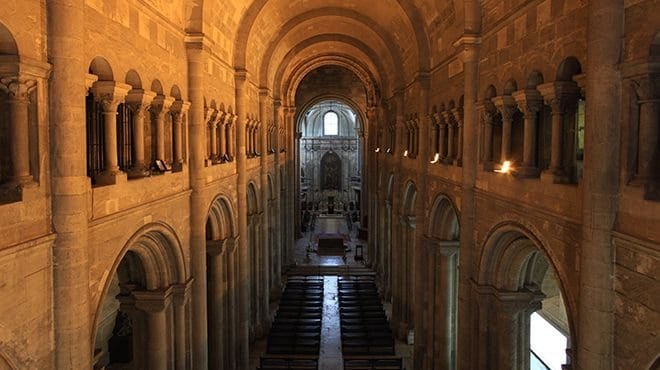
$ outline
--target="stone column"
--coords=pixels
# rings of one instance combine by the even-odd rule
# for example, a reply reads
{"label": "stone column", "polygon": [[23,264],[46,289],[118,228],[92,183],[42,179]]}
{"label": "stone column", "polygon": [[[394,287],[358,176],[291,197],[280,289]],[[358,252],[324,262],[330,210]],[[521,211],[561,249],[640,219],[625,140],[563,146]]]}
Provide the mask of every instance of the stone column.
{"label": "stone column", "polygon": [[525,370],[529,369],[529,340],[528,338],[530,317],[531,313],[540,309],[543,295],[536,295],[526,292],[504,292],[498,291],[496,294],[496,319],[498,351],[497,369]]}
{"label": "stone column", "polygon": [[119,104],[123,102],[132,86],[109,81],[98,81],[93,84],[92,89],[95,99],[100,102],[103,110],[104,132],[104,168],[102,173],[97,177],[97,183],[106,185],[115,184],[120,176],[120,171],[118,165],[117,138],[117,109]]}
{"label": "stone column", "polygon": [[168,328],[168,318],[167,316],[168,308],[171,302],[171,288],[164,291],[133,291],[132,294],[135,298],[135,307],[146,313],[147,329],[147,341],[146,352],[147,368],[151,370],[156,370],[171,369],[171,361],[170,350],[168,344],[170,338]]}
{"label": "stone column", "polygon": [[[472,246],[477,244],[474,237],[476,207],[475,194],[477,167],[478,125],[476,111],[477,94],[479,83],[479,72],[478,67],[480,38],[474,33],[479,30],[473,29],[468,32],[453,45],[462,49],[461,58],[464,68],[463,145],[463,157],[460,241],[461,245],[468,246],[462,249],[459,256],[461,267],[459,271],[458,292],[457,346],[459,353],[457,360],[457,368],[461,369],[476,368],[473,364],[476,351],[474,336],[473,323],[475,303],[472,294],[472,282],[475,278],[475,259]],[[477,8],[466,9],[478,13],[478,5],[471,1],[472,6]],[[476,19],[481,20],[477,14]]]}
{"label": "stone column", "polygon": [[435,343],[433,351],[437,369],[456,369],[456,364],[455,353],[456,348],[455,341],[456,335],[454,329],[456,310],[456,303],[455,296],[457,268],[456,265],[459,245],[459,241],[435,241],[431,247],[436,249],[435,274],[434,279],[439,282],[432,294],[437,298],[437,303],[434,307],[434,312],[436,324],[433,329],[434,333]]}
{"label": "stone column", "polygon": [[486,109],[489,104],[484,103],[483,109],[482,114],[483,112],[484,133],[483,140],[483,148],[484,152],[483,154],[484,170],[487,170],[490,165],[493,161],[493,151],[492,147],[493,133],[493,127],[494,115],[493,110]]}
{"label": "stone column", "polygon": [[523,155],[523,165],[515,170],[519,176],[534,177],[538,176],[537,160],[536,156],[537,150],[538,114],[542,108],[543,100],[539,92],[535,90],[524,90],[513,93],[513,96],[524,115],[524,132]]}
{"label": "stone column", "polygon": [[[239,306],[239,294],[238,289],[241,283],[239,280],[238,263],[239,254],[236,249],[238,245],[238,239],[231,239],[227,241],[228,265],[228,285],[229,293],[228,298],[229,302],[228,312],[229,338],[237,338],[241,324],[239,321],[239,312],[241,309]],[[229,340],[227,353],[228,359],[228,365],[227,369],[236,369],[238,365],[239,354],[238,350],[243,343],[236,340]]]}
{"label": "stone column", "polygon": [[80,50],[84,50],[85,24],[84,11],[85,5],[83,0],[53,0],[46,3],[48,18],[48,45],[49,61],[53,65],[50,89],[51,158],[53,229],[58,231],[53,250],[53,312],[54,348],[54,369],[90,369],[92,365],[92,330],[90,296],[89,265],[88,228],[83,226],[88,224],[88,196],[89,180],[86,173],[86,151],[85,98],[86,92],[84,71],[88,68],[88,61]]}
{"label": "stone column", "polygon": [[439,158],[443,157],[442,156],[441,144],[442,142],[440,135],[443,135],[441,127],[441,123],[440,114],[438,113],[434,113],[433,116],[433,138],[435,146],[434,147],[435,152],[439,154]]}
{"label": "stone column", "polygon": [[173,114],[172,117],[174,129],[173,132],[173,141],[174,141],[172,150],[173,164],[173,168],[176,172],[182,170],[183,166],[183,145],[182,141],[183,119],[190,107],[190,102],[185,102],[181,100],[176,100],[172,105],[170,110]]}
{"label": "stone column", "polygon": [[189,125],[190,159],[189,157],[190,169],[189,173],[192,192],[191,196],[190,237],[190,246],[191,270],[193,279],[192,304],[192,360],[194,369],[208,369],[207,304],[206,235],[205,225],[208,212],[208,201],[206,195],[206,179],[204,175],[206,151],[206,124],[204,110],[204,84],[206,80],[204,72],[205,55],[204,46],[208,41],[200,34],[187,34],[185,38],[187,56],[189,96],[191,100],[191,107]]}
{"label": "stone column", "polygon": [[218,117],[221,113],[213,109],[214,114],[209,116],[208,124],[210,129],[210,145],[211,149],[210,158],[212,164],[215,164],[218,160],[218,154],[217,131],[217,127]]}
{"label": "stone column", "polygon": [[457,131],[457,137],[458,135],[456,146],[457,146],[455,155],[456,157],[454,161],[454,165],[458,166],[462,166],[462,162],[463,130],[463,108],[455,108],[452,112]]}
{"label": "stone column", "polygon": [[238,117],[237,128],[238,148],[237,157],[237,181],[239,240],[238,250],[239,256],[238,275],[240,284],[237,289],[239,294],[239,304],[238,326],[235,339],[237,343],[237,361],[238,369],[247,370],[249,362],[249,321],[250,283],[249,262],[247,201],[247,183],[248,179],[246,166],[247,162],[246,149],[246,127],[248,123],[247,115],[248,101],[248,93],[247,89],[248,75],[246,71],[236,71],[235,78],[236,112]]}
{"label": "stone column", "polygon": [[502,116],[502,142],[500,163],[511,160],[511,139],[513,116],[516,111],[516,104],[514,99],[510,96],[501,96],[492,99]]}
{"label": "stone column", "polygon": [[[278,234],[283,232],[281,222],[281,206],[282,208],[281,183],[283,180],[281,177],[281,163],[280,146],[282,145],[280,137],[282,110],[281,101],[275,100],[273,104],[273,112],[275,127],[274,143],[273,143],[275,151],[274,155],[275,161],[274,171],[275,185],[274,193],[275,201],[275,216],[272,227]],[[278,235],[274,241],[276,253],[274,266],[275,270],[274,290],[279,297],[282,282],[281,280],[282,270],[282,257],[283,249],[281,237]]]}
{"label": "stone column", "polygon": [[188,343],[190,336],[190,329],[188,323],[188,305],[190,301],[192,279],[187,282],[173,286],[174,320],[175,330],[174,328],[175,338],[175,369],[181,370],[191,369],[190,349]]}
{"label": "stone column", "polygon": [[222,284],[223,266],[224,251],[225,253],[224,240],[209,240],[207,243],[207,253],[209,261],[207,267],[209,279],[207,283],[207,287],[209,299],[208,321],[209,353],[209,369],[222,369],[224,356],[224,345],[223,340],[228,340],[232,339],[223,336],[223,327],[228,324],[222,318],[222,306],[224,299],[226,293]]}
{"label": "stone column", "polygon": [[658,147],[660,139],[660,98],[656,97],[655,92],[655,81],[651,80],[651,77],[646,76],[638,80],[638,91],[640,94],[638,102],[639,106],[638,158],[637,179],[643,182],[657,180],[660,175],[658,173]]}
{"label": "stone column", "polygon": [[447,158],[448,158],[447,154],[447,142],[446,138],[447,132],[447,125],[445,117],[445,114],[441,114],[439,123],[440,121],[439,127],[440,133],[439,138],[440,142],[439,147],[440,159],[443,160]]}
{"label": "stone column", "polygon": [[[270,247],[270,236],[269,232],[270,224],[269,197],[268,164],[268,154],[267,139],[268,131],[265,127],[261,127],[261,129],[257,131],[260,136],[260,146],[259,150],[261,154],[260,159],[261,200],[261,208],[263,212],[261,226],[261,246],[263,258],[262,270],[264,271],[263,292],[260,302],[262,306],[262,321],[261,326],[265,333],[270,326],[270,303],[272,279],[272,266],[271,264],[273,252]],[[259,93],[259,122],[268,122],[268,108],[270,104],[269,90],[263,88]]]}
{"label": "stone column", "polygon": [[226,124],[230,119],[230,115],[223,112],[218,113],[222,115],[220,120],[218,120],[219,132],[219,140],[218,157],[221,163],[226,161],[226,158],[225,158],[227,150]]}
{"label": "stone column", "polygon": [[133,150],[134,154],[133,167],[128,174],[129,178],[136,178],[148,176],[149,174],[145,160],[145,148],[144,143],[145,139],[144,120],[152,101],[156,97],[156,93],[139,89],[132,89],[128,94],[126,98],[126,103],[133,113]]}
{"label": "stone column", "polygon": [[33,181],[30,171],[29,130],[29,95],[36,87],[36,80],[14,77],[3,78],[0,82],[0,90],[4,91],[7,95],[7,102],[9,125],[9,141],[12,170],[10,178],[10,183],[20,185],[29,183]]}
{"label": "stone column", "polygon": [[445,120],[447,124],[447,152],[446,163],[450,164],[453,163],[454,157],[455,156],[454,149],[454,133],[455,123],[452,111],[447,111],[443,114],[445,115]]}
{"label": "stone column", "polygon": [[238,115],[233,115],[231,120],[231,124],[228,125],[226,129],[227,131],[227,139],[228,153],[230,161],[233,161],[237,154],[236,151],[236,145],[235,132],[238,119]]}
{"label": "stone column", "polygon": [[582,242],[580,260],[580,292],[578,304],[578,318],[577,369],[607,369],[612,367],[613,361],[612,351],[614,334],[613,327],[614,316],[613,267],[613,246],[611,235],[616,218],[619,189],[620,153],[620,121],[621,85],[619,66],[622,50],[624,14],[624,0],[593,0],[588,3],[587,46],[587,81],[586,96],[588,100],[586,108],[584,172],[582,181],[584,185],[583,198]]}
{"label": "stone column", "polygon": [[165,161],[165,115],[169,112],[171,107],[175,100],[173,97],[167,97],[163,95],[157,95],[152,102],[152,110],[156,115],[156,141],[157,147],[155,159],[159,159]]}

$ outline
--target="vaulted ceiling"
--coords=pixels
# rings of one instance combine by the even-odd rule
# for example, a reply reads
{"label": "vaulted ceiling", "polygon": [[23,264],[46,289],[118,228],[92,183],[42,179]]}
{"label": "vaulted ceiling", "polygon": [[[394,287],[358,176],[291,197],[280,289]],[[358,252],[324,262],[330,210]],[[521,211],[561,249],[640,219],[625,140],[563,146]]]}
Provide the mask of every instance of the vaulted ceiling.
{"label": "vaulted ceiling", "polygon": [[323,65],[338,65],[350,70],[362,79],[370,93],[375,96],[379,91],[388,96],[410,83],[418,73],[428,71],[434,62],[431,55],[443,47],[439,41],[452,26],[456,31],[450,37],[458,37],[463,30],[463,22],[457,22],[463,15],[466,2],[461,0],[264,0],[189,0],[185,10],[187,31],[209,34],[216,44],[224,48],[227,61],[237,70],[246,70],[254,83],[271,90],[274,98],[292,98],[297,85],[307,72]]}

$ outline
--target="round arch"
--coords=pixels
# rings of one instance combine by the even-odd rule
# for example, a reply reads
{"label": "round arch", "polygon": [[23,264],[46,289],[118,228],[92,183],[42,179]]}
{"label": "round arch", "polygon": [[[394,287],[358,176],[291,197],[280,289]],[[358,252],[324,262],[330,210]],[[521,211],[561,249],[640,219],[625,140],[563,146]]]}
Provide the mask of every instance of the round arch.
{"label": "round arch", "polygon": [[334,100],[345,104],[351,108],[358,117],[358,121],[359,127],[358,132],[360,137],[362,137],[365,131],[364,123],[366,122],[364,114],[353,100],[346,96],[334,94],[323,94],[312,99],[305,103],[300,109],[296,109],[296,114],[294,120],[296,123],[296,131],[300,133],[301,129],[302,119],[308,111],[316,105],[325,101]]}
{"label": "round arch", "polygon": [[211,204],[207,213],[208,215],[208,219],[211,220],[210,224],[213,240],[219,240],[229,238],[234,238],[238,233],[233,208],[230,199],[224,195],[218,195]]}
{"label": "round arch", "polygon": [[434,238],[442,240],[458,240],[460,226],[460,217],[454,202],[448,195],[442,194],[436,195],[436,197],[431,209],[429,226],[428,227],[428,236]]}

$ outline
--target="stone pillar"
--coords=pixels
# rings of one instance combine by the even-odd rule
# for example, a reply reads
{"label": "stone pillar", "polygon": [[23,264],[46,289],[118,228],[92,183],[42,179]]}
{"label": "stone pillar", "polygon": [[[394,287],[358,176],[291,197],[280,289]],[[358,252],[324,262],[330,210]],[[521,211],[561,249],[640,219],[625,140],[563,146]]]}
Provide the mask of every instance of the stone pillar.
{"label": "stone pillar", "polygon": [[541,308],[541,302],[544,295],[536,295],[526,292],[505,292],[497,291],[495,306],[496,308],[496,319],[498,351],[497,369],[525,370],[529,369],[529,337],[530,315]]}
{"label": "stone pillar", "polygon": [[210,130],[210,145],[211,149],[210,158],[212,164],[217,163],[218,159],[218,152],[217,131],[217,127],[218,117],[221,113],[212,108],[214,114],[209,114],[209,118],[208,123]]}
{"label": "stone pillar", "polygon": [[[275,209],[275,216],[272,227],[278,234],[283,232],[281,222],[281,209],[282,205],[281,182],[284,181],[281,177],[281,159],[280,150],[282,145],[280,136],[282,111],[281,101],[275,100],[273,104],[274,112],[273,111],[275,125],[274,146],[275,151],[274,155],[275,161],[274,170],[275,186],[274,193],[275,201],[274,205]],[[282,283],[281,278],[283,268],[282,263],[282,252],[283,254],[282,238],[278,235],[274,241],[276,253],[274,266],[275,270],[274,291],[279,295]]]}
{"label": "stone pillar", "polygon": [[30,171],[29,130],[29,95],[36,87],[36,81],[29,79],[13,77],[3,78],[0,82],[0,90],[3,90],[7,95],[7,102],[9,125],[9,141],[12,171],[10,177],[10,183],[20,185],[29,183],[33,181]]}
{"label": "stone pillar", "polygon": [[658,172],[658,146],[660,142],[660,98],[656,97],[655,92],[655,82],[650,77],[646,76],[638,80],[640,96],[638,101],[639,107],[638,158],[637,179],[643,182],[658,180],[659,175]]}
{"label": "stone pillar", "polygon": [[206,189],[206,179],[204,174],[206,151],[206,124],[204,110],[204,82],[206,81],[204,71],[204,46],[208,41],[200,34],[188,34],[185,38],[187,55],[188,77],[188,87],[191,104],[189,127],[190,159],[189,157],[190,169],[189,174],[192,191],[190,224],[191,230],[190,240],[191,256],[191,270],[193,279],[192,304],[192,360],[194,369],[208,369],[207,305],[206,234],[205,228],[208,211],[208,205],[205,193]]}
{"label": "stone pillar", "polygon": [[[478,126],[476,111],[477,94],[479,83],[479,72],[478,67],[480,38],[474,34],[476,30],[472,30],[458,40],[453,46],[462,48],[461,57],[464,68],[463,142],[463,160],[460,240],[462,245],[467,246],[461,250],[459,257],[461,267],[459,271],[458,291],[457,347],[461,356],[457,359],[457,368],[462,369],[475,368],[474,363],[475,344],[473,326],[475,302],[472,293],[472,282],[475,278],[475,260],[472,246],[477,244],[474,237],[476,208],[475,193],[477,168]],[[471,4],[477,8],[476,13],[478,13],[478,5]]]}
{"label": "stone pillar", "polygon": [[182,141],[183,119],[190,107],[190,102],[185,102],[181,100],[176,100],[172,105],[170,110],[172,113],[173,127],[174,125],[173,136],[172,154],[173,162],[173,168],[176,172],[182,170],[184,162],[183,157],[183,145]]}
{"label": "stone pillar", "polygon": [[542,108],[543,101],[539,91],[535,90],[524,90],[515,92],[513,96],[524,115],[524,132],[523,155],[523,166],[516,169],[517,175],[521,175],[527,177],[536,177],[539,173],[537,166],[537,158],[536,160],[537,148],[538,114]]}
{"label": "stone pillar", "polygon": [[50,84],[51,157],[53,229],[58,231],[53,250],[53,308],[54,349],[54,369],[90,369],[92,365],[92,333],[88,252],[88,219],[88,196],[89,180],[86,174],[86,126],[84,101],[86,93],[84,72],[88,67],[88,60],[83,56],[85,31],[84,0],[53,0],[46,3],[48,15],[48,44],[49,60],[53,66]]}
{"label": "stone pillar", "polygon": [[456,124],[452,111],[445,111],[445,119],[447,123],[447,152],[446,163],[451,164],[453,163],[455,157],[454,138],[454,132]]}
{"label": "stone pillar", "polygon": [[[239,252],[237,251],[238,239],[232,239],[227,241],[228,265],[228,274],[229,303],[228,312],[229,338],[237,338],[240,326],[239,315],[241,309],[239,306],[239,294],[238,289],[241,283],[239,280],[238,264]],[[239,347],[244,344],[236,340],[229,340],[227,353],[228,357],[228,365],[227,369],[236,369],[238,365],[239,354]]]}
{"label": "stone pillar", "polygon": [[191,369],[190,349],[188,345],[190,337],[190,329],[188,323],[188,305],[190,301],[192,279],[187,282],[173,286],[174,317],[175,351],[175,369],[180,370]]}
{"label": "stone pillar", "polygon": [[445,118],[445,116],[442,112],[440,115],[439,113],[439,147],[440,159],[443,160],[449,157],[445,154],[447,153],[446,146],[446,132],[447,126]]}
{"label": "stone pillar", "polygon": [[228,324],[222,319],[222,307],[226,293],[222,284],[223,266],[222,259],[223,261],[225,251],[224,240],[209,240],[207,243],[207,253],[209,261],[207,266],[209,279],[207,283],[207,287],[209,299],[208,321],[209,353],[209,369],[222,369],[225,354],[223,353],[224,345],[223,341],[232,339],[223,336],[223,327]]}
{"label": "stone pillar", "polygon": [[[261,226],[261,243],[260,247],[263,255],[261,268],[263,272],[263,294],[259,303],[262,307],[262,331],[266,332],[270,325],[270,302],[272,279],[272,266],[271,264],[273,252],[270,247],[270,237],[269,232],[270,222],[269,197],[268,164],[268,154],[267,139],[268,131],[266,127],[262,127],[257,131],[260,136],[259,144],[260,158],[261,201],[260,207],[263,211]],[[270,104],[269,90],[263,88],[259,93],[259,122],[266,122],[269,120],[268,115],[268,108]]]}
{"label": "stone pillar", "polygon": [[159,159],[165,161],[165,115],[169,112],[171,107],[175,100],[173,97],[167,97],[163,95],[157,95],[152,102],[152,112],[154,112],[156,116],[156,147],[157,147],[155,159]]}
{"label": "stone pillar", "polygon": [[169,306],[171,302],[171,288],[164,291],[133,291],[132,294],[135,298],[135,307],[140,310],[146,313],[147,329],[147,341],[146,352],[147,368],[150,370],[160,370],[172,368],[170,349],[168,343],[170,338],[168,328],[168,318],[167,314]]}
{"label": "stone pillar", "polygon": [[156,97],[156,93],[139,89],[132,89],[128,94],[126,98],[126,103],[133,113],[133,142],[132,142],[134,154],[133,167],[128,174],[129,178],[135,178],[144,177],[149,175],[147,165],[145,162],[145,148],[144,143],[145,139],[144,120],[152,101]]}
{"label": "stone pillar", "polygon": [[116,183],[121,174],[118,165],[117,138],[117,113],[118,105],[123,102],[132,86],[109,81],[99,81],[94,83],[92,89],[95,99],[100,102],[103,110],[104,132],[104,169],[97,179],[97,183],[107,185]]}
{"label": "stone pillar", "polygon": [[221,115],[221,119],[218,120],[219,132],[219,138],[218,157],[221,163],[226,161],[225,156],[226,158],[227,147],[226,149],[227,144],[226,129],[226,124],[230,119],[230,115],[223,112],[219,112]]}
{"label": "stone pillar", "polygon": [[612,348],[614,335],[613,246],[611,235],[615,222],[619,187],[620,155],[620,121],[621,85],[619,66],[622,51],[624,0],[593,0],[588,3],[587,46],[587,59],[586,118],[584,167],[583,216],[582,226],[583,236],[580,259],[580,295],[578,303],[578,318],[577,369],[610,369],[613,364]]}
{"label": "stone pillar", "polygon": [[236,127],[238,119],[238,115],[233,115],[231,120],[231,124],[228,125],[226,129],[227,131],[227,149],[230,163],[236,156],[236,138],[235,140]]}
{"label": "stone pillar", "polygon": [[239,296],[239,305],[238,326],[236,336],[238,358],[237,363],[238,369],[247,370],[249,361],[249,302],[250,282],[248,246],[247,187],[248,176],[246,166],[247,162],[246,149],[246,127],[248,123],[247,115],[248,101],[248,93],[247,89],[248,75],[246,71],[236,71],[235,78],[236,112],[238,117],[237,128],[238,147],[237,156],[237,184],[238,206],[239,242],[238,251],[239,255],[238,276],[240,284],[238,288]]}
{"label": "stone pillar", "polygon": [[463,108],[457,108],[452,111],[454,121],[456,124],[457,135],[456,152],[455,156],[454,165],[458,166],[462,166],[462,157],[463,135]]}
{"label": "stone pillar", "polygon": [[491,165],[493,161],[493,151],[492,147],[493,135],[493,131],[494,115],[493,110],[490,110],[486,107],[491,104],[484,103],[482,112],[483,114],[484,131],[483,142],[483,154],[484,170],[487,170]]}
{"label": "stone pillar", "polygon": [[456,349],[455,341],[456,335],[454,331],[456,310],[455,290],[457,269],[456,265],[459,245],[459,241],[438,241],[431,248],[436,248],[435,273],[434,279],[439,283],[432,294],[437,298],[437,303],[434,307],[434,312],[436,324],[433,329],[434,333],[435,343],[433,350],[435,362],[437,363],[436,369],[456,369],[456,361],[455,357]]}
{"label": "stone pillar", "polygon": [[502,116],[502,142],[500,163],[511,160],[511,139],[513,116],[516,111],[516,104],[514,99],[510,96],[501,96],[492,99]]}

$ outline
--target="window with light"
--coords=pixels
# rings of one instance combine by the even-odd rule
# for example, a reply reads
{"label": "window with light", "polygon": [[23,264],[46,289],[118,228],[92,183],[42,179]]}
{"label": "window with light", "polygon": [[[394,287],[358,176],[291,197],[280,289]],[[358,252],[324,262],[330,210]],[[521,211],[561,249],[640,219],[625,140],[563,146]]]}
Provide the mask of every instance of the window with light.
{"label": "window with light", "polygon": [[331,111],[328,112],[324,114],[324,135],[334,135],[334,136],[338,135],[338,116],[335,112]]}

